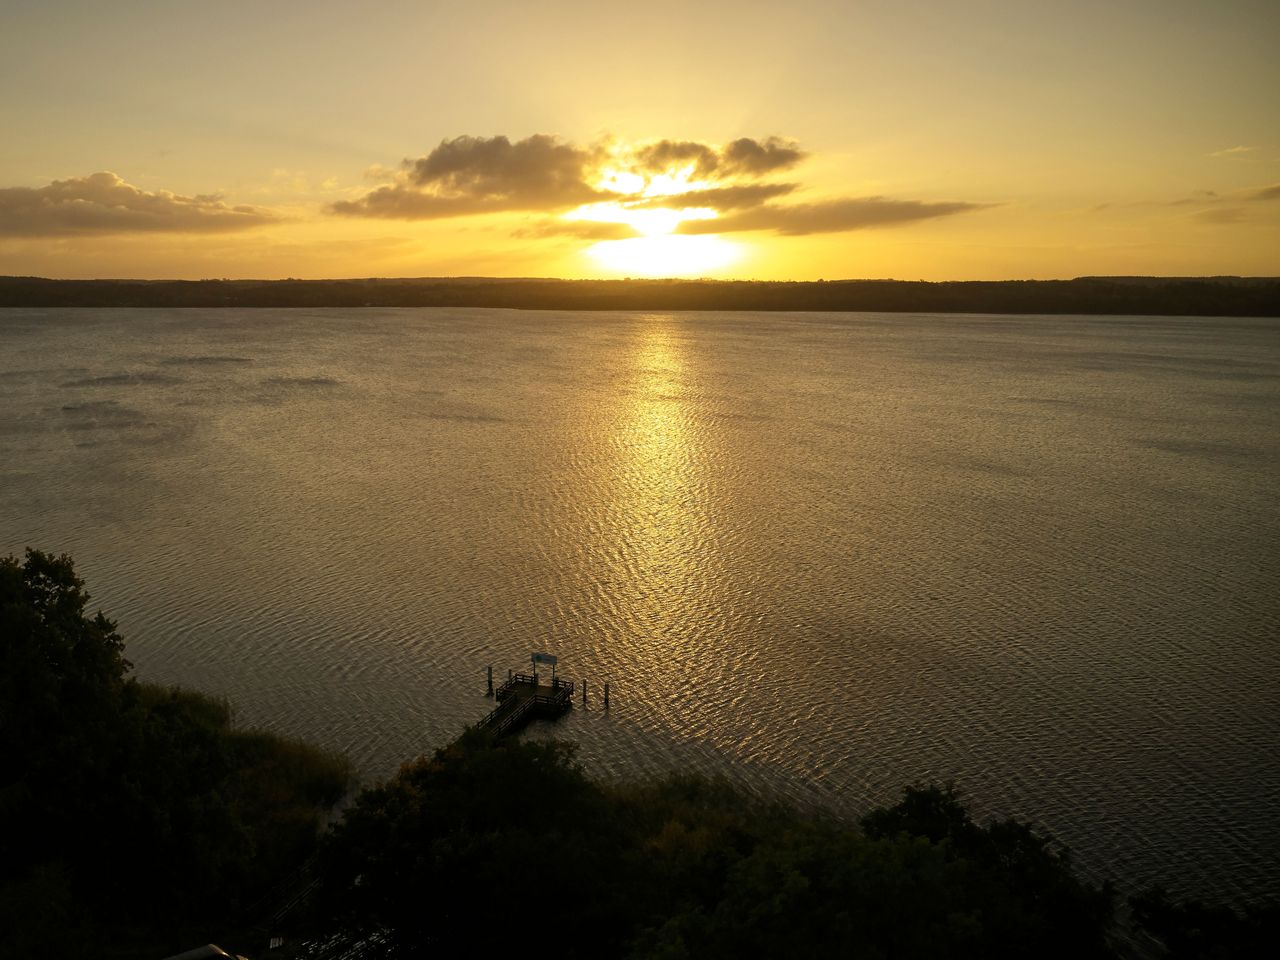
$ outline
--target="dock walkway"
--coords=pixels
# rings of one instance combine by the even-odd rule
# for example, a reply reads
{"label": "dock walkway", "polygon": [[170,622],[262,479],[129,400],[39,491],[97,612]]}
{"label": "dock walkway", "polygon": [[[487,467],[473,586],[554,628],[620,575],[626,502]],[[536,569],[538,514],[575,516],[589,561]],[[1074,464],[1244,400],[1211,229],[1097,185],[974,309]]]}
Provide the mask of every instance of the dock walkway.
{"label": "dock walkway", "polygon": [[535,719],[556,719],[572,708],[572,701],[575,688],[575,682],[552,677],[550,684],[543,684],[536,675],[514,674],[498,687],[494,695],[499,705],[475,726],[498,737],[517,732],[526,724]]}

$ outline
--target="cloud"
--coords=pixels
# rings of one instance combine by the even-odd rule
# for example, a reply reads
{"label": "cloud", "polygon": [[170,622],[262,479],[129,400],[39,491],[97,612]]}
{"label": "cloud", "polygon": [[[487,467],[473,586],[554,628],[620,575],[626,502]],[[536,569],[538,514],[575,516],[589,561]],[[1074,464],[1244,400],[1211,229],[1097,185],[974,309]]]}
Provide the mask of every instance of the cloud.
{"label": "cloud", "polygon": [[423,192],[406,184],[396,184],[377,188],[358,200],[334,202],[327,210],[342,215],[394,219],[416,220],[437,219],[470,215],[508,209],[488,198],[442,196]]}
{"label": "cloud", "polygon": [[719,211],[734,210],[759,206],[767,201],[790,193],[799,188],[797,183],[757,183],[725,186],[693,190],[677,194],[655,197],[644,202],[643,206],[681,209],[696,208],[711,208]]}
{"label": "cloud", "polygon": [[1254,220],[1257,212],[1243,205],[1280,201],[1280,183],[1262,187],[1237,190],[1223,195],[1213,191],[1197,191],[1193,197],[1167,202],[1168,207],[1191,207],[1199,208],[1190,215],[1197,221],[1204,224],[1219,225],[1242,223]]}
{"label": "cloud", "polygon": [[1212,190],[1197,190],[1188,196],[1170,200],[1151,200],[1122,203],[1103,203],[1091,208],[1096,212],[1113,209],[1180,207],[1192,207],[1201,208],[1201,212],[1192,215],[1208,222],[1235,222],[1243,218],[1243,211],[1234,208],[1232,213],[1213,213],[1213,207],[1225,204],[1253,203],[1280,200],[1280,183],[1267,186],[1236,190],[1224,193]]}
{"label": "cloud", "polygon": [[701,142],[662,140],[642,146],[635,151],[634,160],[636,166],[645,173],[661,173],[693,165],[694,176],[703,179],[715,173],[720,164],[720,156],[714,148]]}
{"label": "cloud", "polygon": [[[723,145],[693,140],[662,139],[632,145],[606,139],[585,147],[544,133],[513,142],[504,136],[485,137],[463,136],[445,140],[424,156],[404,161],[394,177],[356,198],[331,205],[329,211],[341,215],[413,220],[425,220],[502,212],[523,212],[545,215],[517,228],[516,236],[609,239],[671,230],[690,235],[764,229],[791,236],[888,226],[955,215],[988,206],[964,201],[932,202],[881,197],[849,198],[790,205],[774,203],[800,189],[801,183],[776,181],[771,177],[796,166],[809,155],[795,142],[778,137],[740,138]],[[386,168],[373,167],[371,176],[385,178]],[[552,218],[575,210],[572,218]],[[706,209],[721,215],[707,219]]]}
{"label": "cloud", "polygon": [[1194,218],[1200,222],[1212,224],[1231,224],[1240,222],[1246,219],[1244,210],[1233,207],[1215,207],[1194,213]]}
{"label": "cloud", "polygon": [[[696,141],[664,139],[622,149],[607,140],[584,147],[544,133],[513,141],[504,136],[483,137],[463,136],[444,140],[426,155],[403,161],[398,171],[375,164],[364,175],[381,184],[356,198],[332,204],[327,210],[340,215],[413,220],[437,219],[506,211],[562,212],[589,203],[613,200],[639,203],[646,206],[701,205],[723,210],[753,206],[796,189],[794,184],[742,184],[797,165],[807,154],[795,143],[775,136],[763,139],[741,138],[722,146]],[[643,197],[643,188],[628,187],[626,192],[615,192],[601,186],[607,169],[626,174],[646,186],[662,175],[697,187],[683,195],[688,199],[671,201]]]}
{"label": "cloud", "polygon": [[409,170],[409,180],[417,186],[436,188],[448,194],[504,199],[539,205],[555,206],[585,202],[599,195],[585,183],[588,168],[597,157],[597,151],[563,142],[553,136],[538,134],[512,144],[505,135],[486,138],[463,136],[444,141],[429,154],[414,161]]}
{"label": "cloud", "polygon": [[1280,200],[1280,184],[1275,184],[1245,192],[1240,195],[1242,199],[1249,201],[1269,201]]}
{"label": "cloud", "polygon": [[1145,207],[1190,208],[1189,217],[1199,223],[1215,225],[1233,224],[1256,221],[1258,211],[1249,209],[1248,205],[1280,200],[1280,183],[1261,187],[1235,190],[1225,193],[1209,190],[1197,190],[1190,196],[1168,201],[1148,201],[1123,205],[1129,207]]}
{"label": "cloud", "polygon": [[566,209],[613,196],[589,186],[588,180],[601,155],[599,148],[577,146],[550,135],[538,134],[513,143],[506,136],[484,137],[462,136],[443,141],[426,156],[404,161],[396,182],[376,189],[356,200],[335,203],[328,209],[337,214],[405,219],[433,219],[499,211]]}
{"label": "cloud", "polygon": [[759,230],[770,230],[783,235],[793,236],[832,232],[842,232],[873,227],[888,226],[955,215],[992,206],[988,204],[961,202],[931,202],[870,197],[841,199],[816,203],[779,206],[768,205],[712,220],[687,221],[681,224],[679,233],[701,234]]}
{"label": "cloud", "polygon": [[738,138],[722,148],[696,141],[661,140],[641,146],[635,151],[634,160],[639,169],[647,173],[664,173],[692,166],[694,178],[705,180],[714,177],[739,176],[758,177],[793,167],[807,156],[796,143],[776,137],[770,137],[762,141],[749,138]]}
{"label": "cloud", "polygon": [[741,138],[730,143],[723,151],[722,167],[729,171],[757,176],[789,168],[797,164],[807,156],[796,143],[771,136],[762,143],[748,138]]}
{"label": "cloud", "polygon": [[1258,148],[1251,146],[1238,145],[1210,153],[1208,156],[1218,158],[1239,156],[1253,152]]}
{"label": "cloud", "polygon": [[393,168],[389,168],[379,163],[375,163],[367,167],[363,172],[364,179],[373,182],[388,182],[396,180],[399,172]]}
{"label": "cloud", "polygon": [[636,236],[636,230],[626,223],[581,220],[547,219],[513,231],[512,236],[519,238],[533,238],[566,237],[592,241],[625,239]]}
{"label": "cloud", "polygon": [[1189,197],[1168,201],[1166,205],[1171,206],[1203,205],[1220,202],[1222,198],[1218,192],[1210,190],[1197,190]]}
{"label": "cloud", "polygon": [[206,233],[236,231],[277,222],[279,218],[265,209],[246,205],[230,206],[215,195],[182,196],[165,191],[147,192],[124,181],[112,172],[98,172],[88,176],[55,181],[41,188],[12,187],[0,189],[0,236],[43,236],[139,233]]}
{"label": "cloud", "polygon": [[1234,191],[1225,197],[1210,193],[1206,206],[1192,215],[1198,222],[1217,225],[1255,221],[1260,211],[1228,204],[1253,204],[1280,201],[1280,183],[1263,187]]}

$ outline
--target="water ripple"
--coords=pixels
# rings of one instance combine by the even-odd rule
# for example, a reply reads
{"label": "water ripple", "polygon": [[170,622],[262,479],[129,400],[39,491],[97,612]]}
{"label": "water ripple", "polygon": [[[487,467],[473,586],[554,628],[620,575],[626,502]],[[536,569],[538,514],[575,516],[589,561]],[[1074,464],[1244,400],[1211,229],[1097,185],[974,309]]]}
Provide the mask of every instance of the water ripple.
{"label": "water ripple", "polygon": [[[140,676],[229,694],[241,719],[348,751],[369,777],[446,741],[485,712],[484,667],[521,669],[535,647],[559,653],[563,673],[589,679],[589,706],[528,736],[569,735],[592,770],[609,779],[688,769],[729,776],[752,792],[854,815],[918,779],[956,779],[980,813],[1031,817],[1070,845],[1085,870],[1136,884],[1160,879],[1202,895],[1279,894],[1280,825],[1272,813],[1280,799],[1280,522],[1273,490],[1280,459],[1280,332],[1273,320],[689,314],[573,314],[435,310],[289,311],[48,311],[0,314],[0,551],[33,546],[72,553],[102,609],[119,618]],[[612,710],[601,710],[602,682],[611,682]]]}

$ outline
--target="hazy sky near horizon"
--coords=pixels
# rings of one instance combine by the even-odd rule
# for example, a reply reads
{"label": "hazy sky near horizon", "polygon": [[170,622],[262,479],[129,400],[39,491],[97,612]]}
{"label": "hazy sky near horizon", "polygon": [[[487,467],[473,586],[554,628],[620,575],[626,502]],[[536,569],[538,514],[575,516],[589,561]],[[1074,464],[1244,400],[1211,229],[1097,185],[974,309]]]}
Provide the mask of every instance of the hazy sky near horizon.
{"label": "hazy sky near horizon", "polygon": [[0,273],[74,277],[301,277],[399,275],[999,278],[1121,274],[1280,274],[1280,5],[1273,0],[1075,0],[705,2],[616,5],[562,0],[441,4],[397,0],[102,4],[64,0],[0,0]]}

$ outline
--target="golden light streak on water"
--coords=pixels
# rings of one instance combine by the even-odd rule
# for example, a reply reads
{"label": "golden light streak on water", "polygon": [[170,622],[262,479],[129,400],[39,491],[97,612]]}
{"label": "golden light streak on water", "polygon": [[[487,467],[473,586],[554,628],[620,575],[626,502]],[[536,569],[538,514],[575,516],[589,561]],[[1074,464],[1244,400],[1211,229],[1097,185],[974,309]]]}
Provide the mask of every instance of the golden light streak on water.
{"label": "golden light streak on water", "polygon": [[692,430],[690,422],[691,360],[672,318],[659,315],[640,318],[629,370],[629,380],[611,424],[619,455],[613,467],[612,508],[618,519],[616,541],[626,545],[624,580],[629,583],[624,643],[631,647],[627,657],[648,673],[648,680],[674,692],[689,684],[690,676],[711,670],[696,627],[707,620],[716,598],[715,588],[721,567],[709,526],[706,472],[714,468],[703,445],[709,438]]}

